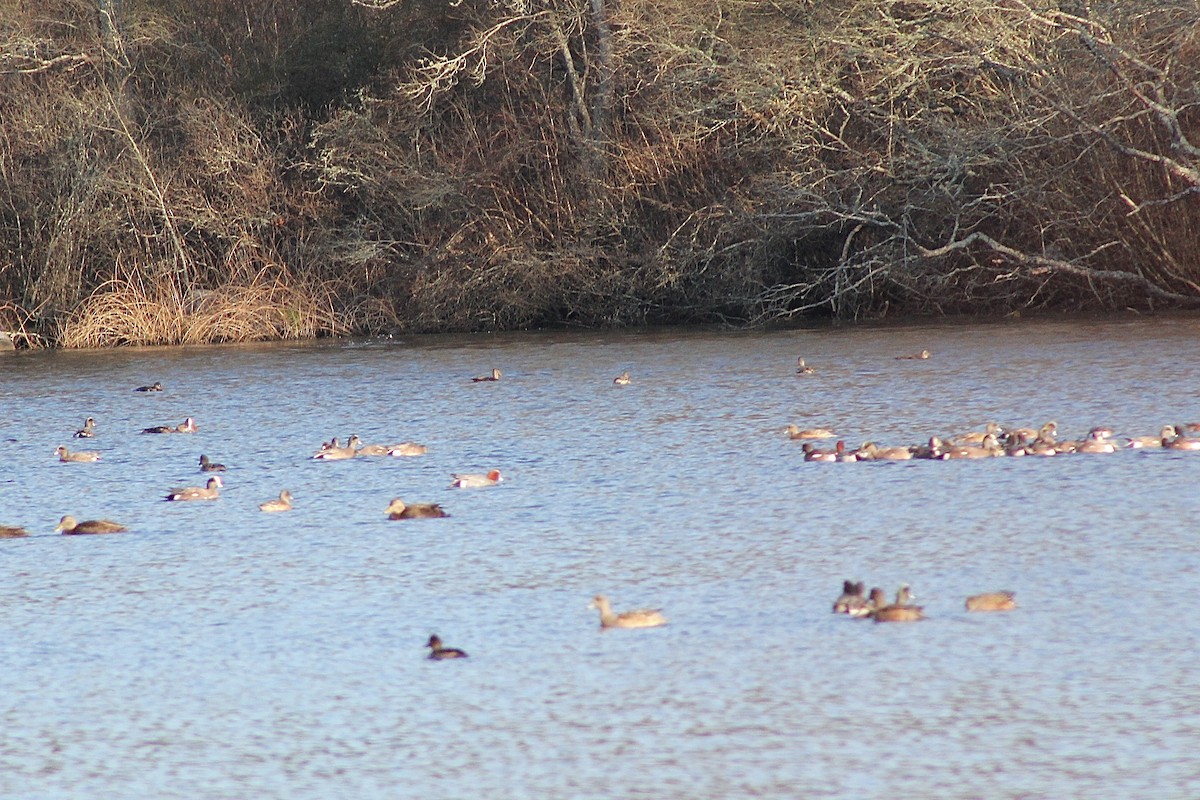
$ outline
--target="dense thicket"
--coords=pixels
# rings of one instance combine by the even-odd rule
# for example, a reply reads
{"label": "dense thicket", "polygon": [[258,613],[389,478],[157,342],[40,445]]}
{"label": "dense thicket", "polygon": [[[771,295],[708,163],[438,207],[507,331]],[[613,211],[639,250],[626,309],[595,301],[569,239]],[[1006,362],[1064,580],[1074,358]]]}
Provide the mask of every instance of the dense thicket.
{"label": "dense thicket", "polygon": [[0,325],[67,346],[229,340],[388,330],[435,330],[708,321],[756,324],[808,315],[865,316],[1055,309],[1192,307],[1200,303],[1200,148],[1194,144],[1200,113],[1200,10],[1195,2],[1050,3],[1019,0],[654,0],[209,0],[0,0]]}

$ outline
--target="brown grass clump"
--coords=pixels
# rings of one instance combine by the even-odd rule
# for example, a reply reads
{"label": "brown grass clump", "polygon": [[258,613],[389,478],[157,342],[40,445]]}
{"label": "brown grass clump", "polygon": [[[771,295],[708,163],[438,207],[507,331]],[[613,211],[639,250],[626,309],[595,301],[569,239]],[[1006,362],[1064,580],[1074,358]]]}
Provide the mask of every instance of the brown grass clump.
{"label": "brown grass clump", "polygon": [[303,286],[289,285],[278,279],[271,281],[262,280],[249,285],[227,285],[211,290],[194,290],[183,296],[168,282],[160,282],[149,286],[133,280],[115,280],[99,288],[62,326],[59,342],[65,348],[107,347],[121,345],[177,345],[222,342],[312,338],[322,334],[345,334],[347,328],[332,307],[331,298],[322,291],[305,291]]}

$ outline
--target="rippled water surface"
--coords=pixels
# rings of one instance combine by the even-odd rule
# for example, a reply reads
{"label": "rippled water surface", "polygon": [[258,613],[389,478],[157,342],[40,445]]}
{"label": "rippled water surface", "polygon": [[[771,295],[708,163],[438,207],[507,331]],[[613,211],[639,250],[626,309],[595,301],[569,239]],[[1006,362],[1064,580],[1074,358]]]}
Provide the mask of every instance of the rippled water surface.
{"label": "rippled water surface", "polygon": [[[0,523],[26,526],[34,536],[0,542],[0,796],[28,798],[589,798],[1200,797],[1200,686],[1196,664],[1200,619],[1189,607],[1200,567],[1200,453],[1130,451],[1101,456],[862,464],[808,464],[782,430],[788,422],[834,427],[849,443],[903,444],[996,422],[1037,426],[1053,418],[1066,438],[1104,423],[1127,435],[1200,419],[1200,318],[1112,322],[1074,320],[753,333],[671,331],[414,338],[384,342],[8,355],[0,359]],[[846,577],[889,589],[910,582],[931,619],[915,625],[879,625],[832,616],[829,607]],[[370,442],[423,441],[423,458],[308,461],[322,440],[353,433]],[[618,609],[660,605],[672,622],[663,629],[601,632],[587,602],[603,591]],[[200,453],[229,465],[223,497],[212,503],[162,503],[169,487],[201,484]],[[76,538],[51,534],[62,514],[126,522],[129,534]],[[989,589],[1014,589],[1022,608],[1010,614],[966,615],[962,598]],[[451,519],[390,522],[382,512],[391,497],[443,503]],[[502,468],[506,483],[479,491],[449,489],[450,473]],[[472,657],[432,663],[421,646],[433,631]],[[60,464],[52,453],[58,444],[101,450],[100,464]],[[145,437],[140,429],[196,417],[198,434]],[[256,507],[286,487],[296,496],[293,512],[267,516]],[[99,435],[86,443],[69,437],[91,414]],[[143,396],[130,389],[157,379],[168,391]],[[495,366],[505,374],[498,384],[469,382]],[[818,369],[811,377],[793,374],[798,354]],[[925,347],[928,361],[895,360]],[[633,385],[611,384],[626,369]]]}

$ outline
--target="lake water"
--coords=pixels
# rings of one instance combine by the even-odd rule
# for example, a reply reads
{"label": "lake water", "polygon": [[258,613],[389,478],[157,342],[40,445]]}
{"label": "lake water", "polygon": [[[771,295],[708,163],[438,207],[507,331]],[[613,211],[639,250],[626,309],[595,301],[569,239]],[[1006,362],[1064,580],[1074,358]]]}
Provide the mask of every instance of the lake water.
{"label": "lake water", "polygon": [[[1134,436],[1200,418],[1200,317],[1109,320],[1026,321],[740,333],[686,330],[492,335],[290,345],[10,354],[0,359],[0,523],[26,526],[34,536],[0,542],[0,796],[19,798],[955,798],[1200,796],[1200,617],[1188,605],[1200,571],[1200,453],[1129,451],[1103,456],[859,464],[806,464],[784,425],[831,426],[850,443],[904,444],[997,422],[1035,426],[1053,418],[1066,439],[1102,423]],[[908,581],[931,618],[913,625],[878,625],[829,613],[846,577],[893,590]],[[422,441],[424,457],[317,462],[307,459],[326,438],[354,433],[369,442]],[[671,623],[662,629],[601,631],[588,601],[602,591],[618,609],[662,606]],[[169,487],[201,484],[200,453],[229,466],[220,501],[162,503]],[[393,497],[444,504],[450,519],[389,522],[382,511]],[[112,536],[53,536],[59,516],[123,521],[131,532]],[[966,594],[1014,589],[1021,607],[1010,614],[965,614]],[[450,473],[503,469],[504,484],[474,491],[449,488]],[[471,654],[465,661],[429,662],[422,646],[432,632]],[[196,417],[199,433],[149,437],[140,429]],[[99,464],[59,464],[56,446],[101,450]],[[288,487],[296,510],[271,516],[256,507]],[[98,420],[95,440],[71,440],[87,415]],[[469,382],[496,367],[504,374],[495,384]],[[167,386],[161,395],[130,391],[155,380]],[[797,355],[817,369],[811,376],[794,375]],[[895,360],[927,347],[931,360]],[[611,384],[626,369],[633,385]]]}

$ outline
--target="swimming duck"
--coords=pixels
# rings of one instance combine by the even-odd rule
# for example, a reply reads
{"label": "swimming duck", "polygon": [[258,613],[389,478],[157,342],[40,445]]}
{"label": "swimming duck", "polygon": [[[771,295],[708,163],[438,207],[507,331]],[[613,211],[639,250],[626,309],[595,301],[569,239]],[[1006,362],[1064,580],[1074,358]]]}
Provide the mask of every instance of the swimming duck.
{"label": "swimming duck", "polygon": [[913,452],[911,448],[902,446],[880,447],[873,442],[865,442],[857,451],[858,459],[867,461],[874,460],[909,460],[913,458]]}
{"label": "swimming duck", "polygon": [[1111,434],[1107,429],[1093,428],[1085,439],[1073,443],[1072,452],[1081,453],[1114,453],[1118,447],[1108,438]]}
{"label": "swimming duck", "polygon": [[162,392],[163,388],[162,383],[156,382],[151,385],[143,386],[135,388],[134,391],[139,392]]}
{"label": "swimming duck", "polygon": [[1176,433],[1175,437],[1169,440],[1164,438],[1161,446],[1166,449],[1191,451],[1200,450],[1200,439],[1191,438],[1186,435],[1186,426],[1182,425],[1175,425],[1174,429]]}
{"label": "swimming duck", "polygon": [[94,429],[95,423],[94,418],[89,416],[86,419],[83,427],[75,432],[73,436],[75,438],[93,438],[95,435]]}
{"label": "swimming duck", "polygon": [[394,457],[407,457],[423,455],[428,452],[428,446],[409,441],[388,446],[388,455]]}
{"label": "swimming duck", "polygon": [[866,616],[872,608],[864,594],[865,586],[863,582],[854,582],[846,580],[843,585],[843,594],[833,603],[833,612],[856,617]]}
{"label": "swimming duck", "polygon": [[831,430],[824,428],[816,428],[800,429],[796,424],[789,424],[785,429],[790,438],[794,440],[803,439],[818,439],[835,438],[836,434]]}
{"label": "swimming duck", "polygon": [[147,434],[189,433],[196,432],[198,429],[192,417],[187,417],[184,422],[177,426],[159,426],[143,429],[142,433]]}
{"label": "swimming duck", "polygon": [[815,445],[810,442],[805,442],[801,448],[805,455],[805,461],[822,462],[833,462],[837,460],[837,456],[836,451],[819,450]]}
{"label": "swimming duck", "polygon": [[1013,591],[997,591],[971,596],[966,599],[965,605],[966,611],[1005,611],[1017,608]]}
{"label": "swimming duck", "polygon": [[613,380],[613,385],[628,385],[632,383],[629,371],[624,371]]}
{"label": "swimming duck", "polygon": [[214,500],[219,498],[223,482],[220,476],[212,476],[207,482],[205,487],[185,487],[171,489],[164,499],[168,501],[187,501]]}
{"label": "swimming duck", "polygon": [[277,499],[269,500],[259,504],[259,510],[266,512],[282,512],[292,510],[292,496],[288,490],[282,490]]}
{"label": "swimming duck", "polygon": [[801,375],[815,374],[815,369],[805,363],[805,359],[802,357],[798,357],[796,363],[797,368],[796,370],[796,374]]}
{"label": "swimming duck", "polygon": [[432,660],[442,660],[468,657],[467,653],[460,649],[443,646],[442,640],[436,635],[431,635],[426,645],[431,651],[428,658]]}
{"label": "swimming duck", "polygon": [[202,454],[199,458],[199,462],[200,470],[204,472],[221,472],[226,471],[227,467],[223,464],[211,462],[207,455]]}
{"label": "swimming duck", "polygon": [[897,360],[925,360],[931,357],[930,351],[924,349],[916,354],[901,355],[894,358]]}
{"label": "swimming duck", "polygon": [[938,460],[945,460],[947,456],[944,443],[938,436],[931,436],[926,444],[922,444],[918,445],[913,448],[913,457],[917,459]]}
{"label": "swimming duck", "polygon": [[998,437],[1002,435],[1003,431],[1000,425],[994,422],[989,422],[983,431],[975,431],[950,437],[949,441],[953,444],[961,445],[974,444],[980,444],[988,436]]}
{"label": "swimming duck", "polygon": [[358,448],[361,444],[361,440],[356,435],[352,435],[348,441],[346,447],[338,447],[336,438],[322,447],[312,458],[316,460],[341,460],[353,458],[358,455]]}
{"label": "swimming duck", "polygon": [[471,382],[492,382],[501,380],[502,374],[498,368],[493,368],[490,375],[473,377]]}
{"label": "swimming duck", "polygon": [[80,463],[87,462],[95,462],[100,460],[101,456],[99,452],[91,451],[79,451],[72,453],[64,446],[59,446],[55,452],[58,456],[61,462],[76,462]]}
{"label": "swimming duck", "polygon": [[600,624],[602,628],[636,628],[655,627],[664,625],[668,622],[659,609],[641,609],[624,612],[619,614],[612,612],[608,598],[603,595],[596,595],[589,607],[599,610],[600,617]]}
{"label": "swimming duck", "polygon": [[909,601],[916,598],[911,594],[908,584],[903,584],[898,591],[895,603],[887,606],[885,595],[881,589],[873,589],[871,597],[873,607],[870,616],[874,618],[876,622],[905,622],[925,619],[922,607],[909,605]]}
{"label": "swimming duck", "polygon": [[838,440],[835,445],[834,460],[838,462],[854,462],[858,460],[857,452],[846,449],[844,440]]}
{"label": "swimming duck", "polygon": [[1005,454],[994,434],[987,434],[979,445],[950,445],[943,449],[943,457],[949,459],[967,459],[988,458]]}
{"label": "swimming duck", "polygon": [[452,474],[453,480],[451,486],[457,488],[476,488],[496,485],[504,480],[499,469],[491,469],[485,474]]}
{"label": "swimming duck", "polygon": [[357,448],[357,455],[371,457],[382,456],[386,456],[390,454],[389,447],[377,444],[367,444]]}
{"label": "swimming duck", "polygon": [[1176,434],[1176,429],[1174,425],[1164,425],[1157,436],[1148,436],[1122,437],[1126,442],[1126,446],[1130,448],[1162,448],[1164,440],[1172,439]]}
{"label": "swimming duck", "polygon": [[78,523],[72,515],[64,515],[55,529],[55,532],[61,531],[63,535],[94,534],[103,534],[123,532],[128,529],[124,526],[109,520],[88,520]]}
{"label": "swimming duck", "polygon": [[394,520],[424,518],[442,518],[450,516],[438,503],[424,503],[406,504],[399,498],[394,498],[385,510],[389,519]]}
{"label": "swimming duck", "polygon": [[19,538],[28,536],[28,531],[18,526],[0,525],[0,538]]}

